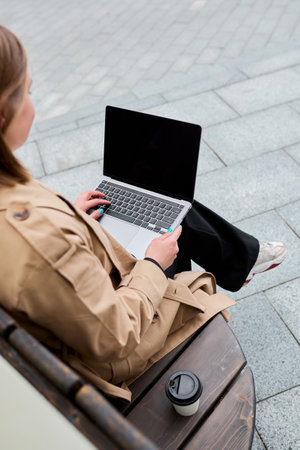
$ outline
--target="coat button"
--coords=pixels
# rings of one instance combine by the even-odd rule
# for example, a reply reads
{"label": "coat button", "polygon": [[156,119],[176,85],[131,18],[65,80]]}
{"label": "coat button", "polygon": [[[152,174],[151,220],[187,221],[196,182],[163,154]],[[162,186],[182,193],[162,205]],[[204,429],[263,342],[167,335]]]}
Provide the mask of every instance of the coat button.
{"label": "coat button", "polygon": [[26,220],[29,216],[30,215],[29,210],[25,207],[21,206],[17,208],[16,208],[14,212],[13,211],[13,216],[16,220],[21,221]]}

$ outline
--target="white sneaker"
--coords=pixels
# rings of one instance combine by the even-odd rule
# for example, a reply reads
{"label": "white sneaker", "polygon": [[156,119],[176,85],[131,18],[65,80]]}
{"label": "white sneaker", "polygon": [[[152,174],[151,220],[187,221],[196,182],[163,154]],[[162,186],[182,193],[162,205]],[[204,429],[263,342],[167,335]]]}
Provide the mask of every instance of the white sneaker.
{"label": "white sneaker", "polygon": [[246,279],[244,286],[250,282],[254,275],[267,271],[276,267],[282,263],[285,258],[287,254],[287,250],[285,244],[281,242],[270,242],[264,243],[260,242],[260,247],[258,257],[255,263]]}

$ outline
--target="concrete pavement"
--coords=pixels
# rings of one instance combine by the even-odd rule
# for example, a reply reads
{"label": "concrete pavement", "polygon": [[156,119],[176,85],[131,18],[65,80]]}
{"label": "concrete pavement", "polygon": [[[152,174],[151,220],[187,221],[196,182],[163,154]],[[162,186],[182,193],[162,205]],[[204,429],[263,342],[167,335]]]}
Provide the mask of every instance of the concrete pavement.
{"label": "concrete pavement", "polygon": [[232,295],[239,303],[231,310],[232,318],[230,324],[241,344],[255,377],[257,401],[257,419],[253,449],[295,449],[300,447],[300,348],[300,311],[299,307],[300,271],[300,6],[299,0],[211,0],[150,2],[129,0],[108,2],[92,0],[85,2],[63,0],[45,4],[36,0],[24,0],[21,9],[15,0],[8,3],[0,0],[1,22],[14,30],[23,40],[28,51],[33,79],[33,97],[37,110],[36,122],[27,144],[17,153],[37,178],[74,200],[81,191],[96,186],[102,166],[104,108],[108,103],[198,123],[204,126],[195,198],[261,240],[284,240],[288,247],[288,257],[282,266],[265,274],[256,276],[247,287]]}

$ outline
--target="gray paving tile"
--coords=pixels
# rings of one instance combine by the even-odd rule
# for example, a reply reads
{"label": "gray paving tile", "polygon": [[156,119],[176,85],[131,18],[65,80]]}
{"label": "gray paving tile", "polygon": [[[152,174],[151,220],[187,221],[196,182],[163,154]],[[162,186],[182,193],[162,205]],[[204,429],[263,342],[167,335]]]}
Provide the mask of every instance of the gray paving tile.
{"label": "gray paving tile", "polygon": [[285,450],[297,450],[300,446],[300,429],[299,425],[300,421],[300,410],[299,406],[300,398],[300,387],[299,386],[288,391],[262,402],[257,405],[257,410],[256,425],[268,449]]}
{"label": "gray paving tile", "polygon": [[[54,117],[48,120],[42,121],[35,124],[37,132],[44,132],[50,129],[56,129],[57,127],[61,127],[93,115],[100,114],[105,111],[105,106],[110,103],[110,102],[98,99],[96,103],[90,104],[90,105],[59,116],[60,117]],[[110,104],[117,104],[120,106],[127,104],[131,102],[135,102],[137,99],[133,94],[129,93],[116,99],[112,99]]]}
{"label": "gray paving tile", "polygon": [[288,69],[262,76],[256,78],[231,85],[217,90],[218,94],[231,106],[242,115],[268,108],[272,106],[297,99],[300,95],[300,74],[292,69]]}
{"label": "gray paving tile", "polygon": [[73,102],[73,103],[85,97],[88,92],[89,92],[91,88],[90,85],[86,84],[80,84],[80,85],[72,89],[65,97],[64,102]]}
{"label": "gray paving tile", "polygon": [[57,136],[61,134],[63,134],[69,131],[78,129],[78,126],[75,121],[72,122],[66,123],[61,125],[54,128],[49,127],[47,130],[47,128],[43,131],[37,131],[37,130],[33,133],[34,134],[29,136],[28,142],[41,140],[47,137],[53,136]]}
{"label": "gray paving tile", "polygon": [[294,231],[299,237],[300,235],[300,201],[293,203],[279,209],[278,210],[278,211],[280,215],[288,224]]}
{"label": "gray paving tile", "polygon": [[293,66],[293,69],[298,72],[300,72],[300,64],[299,64],[295,66]]}
{"label": "gray paving tile", "polygon": [[[127,88],[124,88],[117,85],[108,90],[108,91],[103,98],[107,104],[110,100],[111,99],[118,98],[127,94],[128,90]],[[80,102],[77,104],[80,105]]]}
{"label": "gray paving tile", "polygon": [[178,57],[175,63],[174,63],[172,67],[172,71],[179,72],[186,72],[193,64],[196,58],[197,57],[193,54],[183,54]]}
{"label": "gray paving tile", "polygon": [[40,178],[41,182],[63,195],[68,199],[73,202],[75,201],[80,193],[91,189],[95,189],[99,183],[99,180],[103,172],[102,161],[98,161],[87,164],[54,174]]}
{"label": "gray paving tile", "polygon": [[[293,26],[298,16],[298,7],[295,0],[291,0],[285,5],[272,5],[264,2],[264,8],[259,7],[259,0],[253,0],[247,5],[237,5],[230,1],[209,2],[182,0],[178,5],[173,2],[160,3],[129,2],[126,8],[120,8],[118,0],[101,9],[96,0],[91,0],[88,5],[74,7],[71,14],[62,4],[56,11],[47,4],[36,6],[34,17],[30,16],[33,2],[29,0],[23,8],[21,17],[15,0],[7,7],[2,8],[2,22],[9,26],[14,26],[23,39],[36,74],[40,76],[47,72],[47,79],[61,78],[63,69],[67,74],[73,65],[75,70],[70,73],[71,79],[67,82],[63,81],[61,93],[68,95],[70,81],[80,91],[86,73],[91,73],[100,63],[108,69],[107,76],[115,76],[122,72],[124,58],[132,61],[132,67],[137,69],[139,64],[151,70],[159,61],[161,65],[154,68],[153,75],[157,77],[165,70],[163,64],[168,59],[171,64],[167,69],[167,75],[171,77],[179,57],[189,53],[199,57],[202,51],[209,57],[205,62],[211,62],[221,48],[224,56],[229,46],[235,43],[240,43],[243,38],[241,51],[245,52],[248,39],[253,47],[253,33],[256,47],[267,47],[267,39],[281,41],[288,38],[287,45],[299,38],[299,27]],[[144,70],[136,81],[145,81],[149,77],[148,70]],[[73,103],[62,100],[65,110],[74,108]],[[42,113],[49,118],[54,111],[51,106]],[[122,75],[116,81],[116,89],[121,87]],[[187,67],[189,61],[185,60],[183,66]],[[41,90],[42,83],[37,86],[37,91]],[[228,52],[227,61],[233,56]],[[23,17],[30,17],[29,21]],[[81,21],[77,22],[80,15]]]}
{"label": "gray paving tile", "polygon": [[250,53],[263,47],[264,47],[269,40],[269,35],[265,33],[256,32],[252,34],[252,29],[248,40],[243,50],[246,53]]}
{"label": "gray paving tile", "polygon": [[[123,99],[120,103],[120,98],[110,100],[106,103],[113,106],[117,106],[127,108],[133,110],[143,111],[154,106],[160,105],[165,103],[163,97],[157,94],[143,99],[137,99],[133,101],[123,102]],[[88,116],[77,121],[79,127],[83,127],[104,121],[105,116],[104,112]]]}
{"label": "gray paving tile", "polygon": [[33,177],[37,178],[45,175],[39,151],[36,143],[29,143],[16,150],[15,154],[29,170]]}
{"label": "gray paving tile", "polygon": [[293,102],[292,101],[291,105],[293,108],[299,112],[300,112],[300,100],[297,100]]}
{"label": "gray paving tile", "polygon": [[289,27],[278,27],[272,35],[269,41],[271,44],[272,42],[276,43],[280,42],[284,40],[286,41],[289,40],[291,33],[291,28]]}
{"label": "gray paving tile", "polygon": [[[75,121],[79,118],[77,112],[73,112],[65,114],[44,121],[38,122],[35,124],[37,132],[43,132],[47,131],[51,129],[55,129],[64,125],[67,124],[67,125]],[[80,116],[81,114],[82,116],[82,110],[81,112]]]}
{"label": "gray paving tile", "polygon": [[[54,87],[48,90],[50,91],[45,95],[43,97],[37,104],[37,108],[38,112],[36,116],[37,121],[46,120],[48,119],[49,114],[48,112],[50,108],[52,110],[56,108],[59,103],[60,105],[63,98],[63,95],[59,92],[54,92]],[[67,111],[62,111],[65,112]]]}
{"label": "gray paving tile", "polygon": [[[272,60],[287,54],[292,51],[297,49],[299,45],[299,41],[295,40],[295,41],[282,42],[275,44],[270,44],[254,52],[240,54],[242,55],[238,56],[237,54],[235,59],[228,60],[225,65],[229,64],[244,72],[244,68],[249,67],[256,64],[263,64],[264,61],[270,60],[272,65]],[[245,41],[243,41],[239,38],[237,41],[237,34],[234,35],[234,40],[230,42],[228,46],[226,46],[225,51],[231,42],[243,42],[245,47]],[[260,12],[252,11],[252,14],[258,15],[261,21],[261,16]],[[275,65],[273,71],[285,68],[285,66],[276,68]],[[255,76],[261,75],[259,72]],[[262,20],[262,24],[266,23]]]}
{"label": "gray paving tile", "polygon": [[202,37],[201,37],[197,35],[190,43],[187,48],[189,52],[198,57],[200,51],[206,47],[209,41],[209,39]]}
{"label": "gray paving tile", "polygon": [[105,121],[105,112],[101,113],[94,114],[84,118],[77,121],[78,125],[79,129],[80,128],[97,124],[97,123],[101,123]]}
{"label": "gray paving tile", "polygon": [[134,110],[143,110],[149,108],[153,106],[159,105],[165,102],[164,98],[161,95],[157,94],[156,95],[152,95],[148,97],[142,98],[144,99],[139,99],[132,95],[133,96],[127,97],[121,97],[107,101],[107,104],[114,106],[117,106],[126,108]]}
{"label": "gray paving tile", "polygon": [[201,53],[198,59],[197,58],[197,63],[204,64],[213,64],[216,62],[222,51],[222,49],[221,48],[213,47],[206,47]]}
{"label": "gray paving tile", "polygon": [[244,49],[247,44],[247,43],[253,34],[253,26],[251,25],[249,26],[240,26],[236,32],[234,36],[234,38],[238,41],[242,41],[244,45]]}
{"label": "gray paving tile", "polygon": [[236,336],[241,346],[254,375],[257,400],[261,400],[277,393],[293,387],[300,383],[300,374],[299,370],[300,358],[300,349],[297,343],[268,301],[264,294],[260,293],[239,301],[234,307],[230,308],[231,318],[229,324]]}
{"label": "gray paving tile", "polygon": [[241,70],[245,73],[250,77],[255,77],[263,74],[272,72],[292,66],[300,63],[300,47],[287,51],[281,54],[276,55],[242,66],[240,66]]}
{"label": "gray paving tile", "polygon": [[200,150],[198,164],[197,175],[199,175],[224,167],[224,165],[222,162],[203,140],[202,141],[200,145]]}
{"label": "gray paving tile", "polygon": [[300,143],[292,146],[290,146],[285,149],[290,156],[296,161],[300,164]]}
{"label": "gray paving tile", "polygon": [[135,98],[133,101],[133,99],[128,102],[123,102],[123,105],[119,104],[119,99],[115,99],[116,103],[115,104],[113,99],[110,103],[110,104],[116,106],[122,106],[129,109],[135,110],[139,110],[139,111],[143,110],[165,103],[165,99],[160,95],[158,94],[154,94],[156,95],[151,95],[142,99]]}
{"label": "gray paving tile", "polygon": [[241,54],[243,49],[245,45],[245,42],[241,40],[232,39],[223,51],[221,56],[218,61],[220,63],[224,63],[228,61],[228,58],[236,58]]}
{"label": "gray paving tile", "polygon": [[282,151],[276,151],[242,162],[238,164],[220,169],[208,174],[204,174],[197,178],[195,193],[195,198],[210,207],[230,221],[236,221],[282,206],[299,199],[300,185],[300,174],[298,164]]}
{"label": "gray paving tile", "polygon": [[233,35],[233,32],[231,31],[219,31],[213,38],[210,42],[210,46],[220,48],[224,48],[228,42],[229,42]]}
{"label": "gray paving tile", "polygon": [[234,68],[219,66],[209,66],[201,64],[195,64],[187,75],[177,73],[169,74],[156,83],[150,80],[143,80],[136,84],[133,89],[133,93],[139,98],[143,98],[156,93],[162,93],[167,101],[173,101],[210,90],[245,78],[246,77]]}
{"label": "gray paving tile", "polygon": [[100,97],[106,94],[109,90],[111,88],[115,85],[117,79],[115,76],[115,78],[111,76],[106,76],[102,78],[102,79],[96,86],[91,89],[91,93],[93,96],[93,94]]}
{"label": "gray paving tile", "polygon": [[172,77],[167,81],[163,78],[159,81],[155,82],[152,80],[147,79],[145,80],[141,80],[133,86],[133,92],[137,98],[141,99],[157,94],[161,94],[172,89],[181,84],[183,75],[180,73],[174,73]]}
{"label": "gray paving tile", "polygon": [[300,282],[300,278],[297,279],[276,287],[272,289],[266,291],[266,295],[273,306],[279,314],[282,319],[298,341],[300,344],[300,313],[299,302]]}
{"label": "gray paving tile", "polygon": [[200,64],[199,66],[195,65],[194,72],[190,71],[190,75],[197,74],[197,81],[190,82],[185,84],[184,82],[178,87],[171,90],[170,88],[166,87],[162,92],[167,101],[172,101],[198,94],[237,82],[244,79],[244,77],[240,72],[221,66],[214,65],[214,66],[205,67],[204,65]]}
{"label": "gray paving tile", "polygon": [[64,100],[64,101],[59,100],[54,103],[51,107],[51,115],[46,111],[44,115],[43,112],[39,115],[37,119],[42,121],[44,122],[48,120],[49,118],[62,116],[66,114],[71,114],[67,112],[72,108],[73,110],[74,106],[74,102],[76,101],[70,99],[66,94]]}
{"label": "gray paving tile", "polygon": [[96,160],[101,159],[103,155],[103,124],[98,124],[72,131],[61,135],[43,139],[38,142],[46,173],[49,174],[67,169]]}
{"label": "gray paving tile", "polygon": [[153,114],[199,124],[204,127],[224,121],[237,117],[237,114],[212,92],[208,92],[170,103],[165,104],[149,109],[148,112]]}
{"label": "gray paving tile", "polygon": [[258,112],[217,125],[208,128],[204,130],[203,136],[210,146],[221,158],[225,163],[230,164],[273,150],[279,149],[283,147],[298,143],[300,139],[299,114],[286,105],[282,105]]}
{"label": "gray paving tile", "polygon": [[[105,106],[105,97],[94,96],[91,92],[83,93],[78,99],[73,101],[73,105],[72,109],[77,113],[77,117],[71,119],[77,121],[85,117],[88,115],[94,114],[102,110],[104,110]],[[90,110],[91,107],[95,110]],[[101,104],[101,107],[98,106]]]}
{"label": "gray paving tile", "polygon": [[265,447],[262,442],[258,434],[255,429],[253,438],[253,442],[252,445],[251,450],[265,450]]}

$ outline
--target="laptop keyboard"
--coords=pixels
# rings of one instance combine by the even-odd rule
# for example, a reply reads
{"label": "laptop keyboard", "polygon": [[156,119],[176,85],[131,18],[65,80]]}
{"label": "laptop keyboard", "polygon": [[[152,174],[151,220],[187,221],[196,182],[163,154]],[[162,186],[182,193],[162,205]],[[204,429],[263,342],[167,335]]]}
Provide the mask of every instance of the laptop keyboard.
{"label": "laptop keyboard", "polygon": [[160,200],[153,196],[136,191],[104,180],[100,184],[96,189],[106,194],[106,199],[111,202],[110,207],[106,210],[105,214],[124,220],[138,226],[152,230],[162,234],[166,232],[185,206],[170,201]]}

